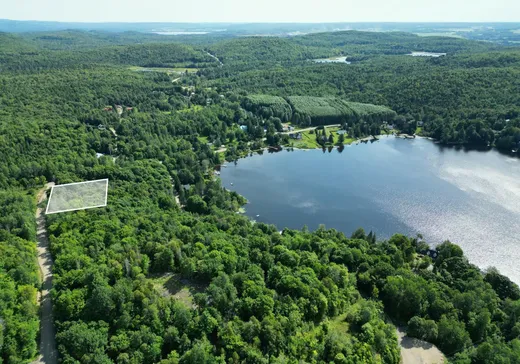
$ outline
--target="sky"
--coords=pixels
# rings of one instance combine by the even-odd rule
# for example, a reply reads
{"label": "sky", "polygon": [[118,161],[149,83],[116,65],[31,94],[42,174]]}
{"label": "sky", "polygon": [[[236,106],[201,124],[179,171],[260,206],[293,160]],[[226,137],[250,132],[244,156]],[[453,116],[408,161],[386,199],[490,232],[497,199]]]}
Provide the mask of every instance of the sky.
{"label": "sky", "polygon": [[514,0],[291,0],[129,0],[0,0],[0,19],[81,22],[386,22],[520,22],[520,0]]}

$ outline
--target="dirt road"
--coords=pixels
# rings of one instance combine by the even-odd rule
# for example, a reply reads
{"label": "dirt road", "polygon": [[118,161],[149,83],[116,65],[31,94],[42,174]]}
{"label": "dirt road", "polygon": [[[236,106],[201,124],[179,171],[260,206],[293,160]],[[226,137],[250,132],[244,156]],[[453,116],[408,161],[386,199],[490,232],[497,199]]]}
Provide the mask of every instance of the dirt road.
{"label": "dirt road", "polygon": [[401,354],[402,364],[440,364],[445,363],[444,355],[442,353],[437,347],[430,343],[417,339],[406,336],[405,331],[397,327],[398,338],[401,349]]}
{"label": "dirt road", "polygon": [[[41,313],[40,342],[40,356],[31,364],[53,364],[57,363],[57,354],[55,338],[55,331],[52,312],[52,304],[50,295],[50,291],[52,287],[52,269],[53,261],[49,249],[49,242],[45,224],[45,217],[43,208],[38,207],[36,212],[37,230],[37,240],[38,262],[42,276],[42,289],[39,297]],[[47,199],[46,190],[54,185],[54,183],[50,183],[38,193],[38,204]]]}
{"label": "dirt road", "polygon": [[207,54],[218,62],[221,67],[224,65],[220,60],[219,58],[218,58],[214,55],[208,52],[206,52]]}

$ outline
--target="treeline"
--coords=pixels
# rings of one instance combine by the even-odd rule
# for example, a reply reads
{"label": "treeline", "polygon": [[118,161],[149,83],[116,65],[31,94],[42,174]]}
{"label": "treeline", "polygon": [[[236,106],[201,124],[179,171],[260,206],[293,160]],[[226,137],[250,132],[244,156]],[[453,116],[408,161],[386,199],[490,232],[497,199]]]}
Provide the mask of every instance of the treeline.
{"label": "treeline", "polygon": [[396,117],[396,113],[388,108],[381,106],[351,102],[339,98],[329,97],[293,96],[288,96],[284,98],[278,96],[264,95],[249,95],[243,99],[242,106],[246,109],[264,118],[278,118],[283,122],[290,121],[299,126],[324,125],[338,123],[342,124],[351,123],[356,123],[361,121],[381,124],[381,122],[388,120],[392,121]]}
{"label": "treeline", "polygon": [[37,300],[37,290],[39,286],[39,274],[36,259],[36,228],[34,218],[35,206],[33,194],[12,189],[14,190],[0,190],[0,362],[7,363],[22,363],[34,358],[37,353],[37,346],[36,341],[39,330],[39,320]]}
{"label": "treeline", "polygon": [[356,56],[363,55],[402,55],[417,51],[448,53],[487,51],[500,48],[498,46],[488,43],[479,43],[458,38],[448,37],[422,37],[415,34],[400,32],[374,32],[352,31],[341,31],[339,32],[334,32],[311,34],[292,38],[294,43],[309,46],[332,49],[346,55]]}
{"label": "treeline", "polygon": [[[509,50],[504,52],[491,52],[484,57],[485,61],[478,67],[466,67],[471,59],[477,64],[483,60],[482,54],[467,54],[437,59],[422,59],[406,56],[381,56],[349,65],[339,64],[314,65],[310,64],[283,68],[271,67],[227,74],[225,70],[208,70],[208,77],[214,78],[210,83],[226,90],[244,90],[251,93],[284,96],[290,95],[327,96],[333,95],[353,101],[387,106],[405,118],[400,130],[416,131],[412,126],[421,121],[423,125],[421,133],[451,144],[493,145],[508,150],[518,143],[516,130],[519,120],[519,95],[516,91],[520,86],[520,69],[515,60],[518,52]],[[495,63],[501,66],[486,66]]]}
{"label": "treeline", "polygon": [[309,59],[326,57],[330,55],[330,50],[320,47],[304,46],[297,43],[290,39],[274,37],[244,37],[223,41],[215,44],[208,47],[211,53],[216,55],[225,65],[236,67],[244,66],[250,68],[260,64],[267,65],[309,60]]}
{"label": "treeline", "polygon": [[284,122],[291,120],[293,113],[291,107],[284,98],[278,96],[262,95],[248,95],[242,102],[243,107],[248,110],[265,118],[275,117],[279,118]]}
{"label": "treeline", "polygon": [[295,96],[290,96],[286,98],[294,110],[292,121],[297,124],[305,126],[308,125],[320,125],[338,123],[344,124],[349,123],[357,123],[362,121],[371,122],[382,122],[388,120],[392,120],[397,116],[395,112],[386,107],[369,104],[353,103],[339,98],[329,97]]}
{"label": "treeline", "polygon": [[41,50],[0,52],[0,62],[2,70],[24,72],[37,71],[47,69],[61,69],[73,67],[91,68],[95,64],[120,65],[129,65],[148,67],[204,67],[218,64],[214,59],[201,50],[197,50],[188,45],[170,43],[166,44],[152,44],[145,44],[122,46],[115,46],[74,51],[64,50],[57,51]]}

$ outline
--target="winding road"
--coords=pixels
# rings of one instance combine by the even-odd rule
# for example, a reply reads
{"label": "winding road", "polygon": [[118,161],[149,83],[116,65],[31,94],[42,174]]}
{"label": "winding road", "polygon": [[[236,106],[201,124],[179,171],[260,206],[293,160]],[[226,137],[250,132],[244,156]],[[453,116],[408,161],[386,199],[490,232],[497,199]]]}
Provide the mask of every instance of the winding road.
{"label": "winding road", "polygon": [[224,65],[220,60],[219,58],[212,54],[208,52],[206,52],[207,54],[218,62],[220,66],[223,66]]}
{"label": "winding road", "polygon": [[[49,242],[45,222],[44,208],[37,207],[36,213],[37,231],[37,239],[38,261],[42,277],[42,287],[39,298],[41,313],[40,342],[40,354],[38,358],[30,364],[57,364],[57,352],[55,338],[55,331],[52,310],[52,305],[50,292],[52,288],[52,271],[53,261],[49,249]],[[47,199],[46,191],[54,185],[54,183],[48,183],[38,194],[37,200],[39,204]]]}

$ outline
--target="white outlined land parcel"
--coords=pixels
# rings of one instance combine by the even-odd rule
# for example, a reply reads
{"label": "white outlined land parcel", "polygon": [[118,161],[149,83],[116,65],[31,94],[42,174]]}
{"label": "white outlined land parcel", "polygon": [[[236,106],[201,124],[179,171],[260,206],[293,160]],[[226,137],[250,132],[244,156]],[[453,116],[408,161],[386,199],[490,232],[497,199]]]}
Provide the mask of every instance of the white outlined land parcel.
{"label": "white outlined land parcel", "polygon": [[47,204],[46,214],[52,214],[64,212],[88,209],[92,208],[103,207],[107,205],[108,179],[101,179],[103,180],[88,181],[54,186],[51,191],[48,206]]}

